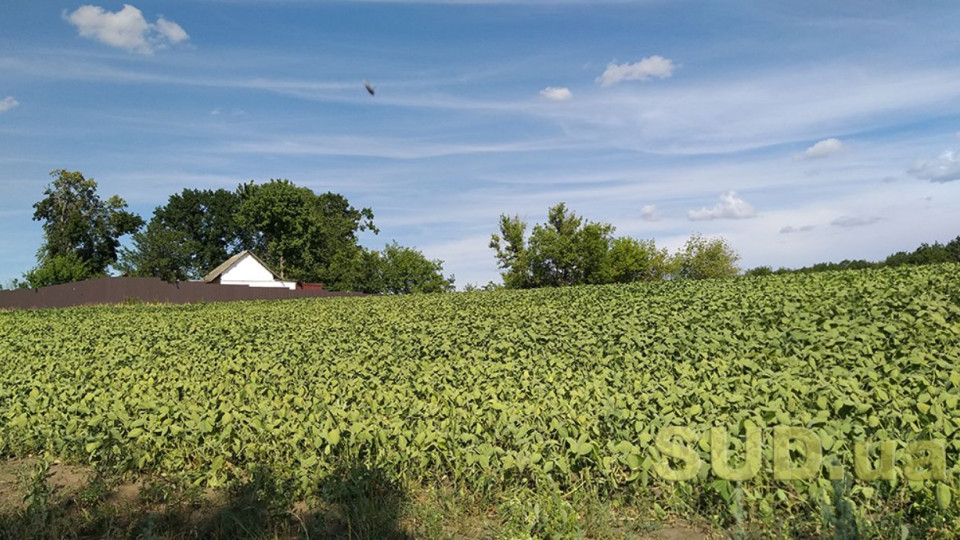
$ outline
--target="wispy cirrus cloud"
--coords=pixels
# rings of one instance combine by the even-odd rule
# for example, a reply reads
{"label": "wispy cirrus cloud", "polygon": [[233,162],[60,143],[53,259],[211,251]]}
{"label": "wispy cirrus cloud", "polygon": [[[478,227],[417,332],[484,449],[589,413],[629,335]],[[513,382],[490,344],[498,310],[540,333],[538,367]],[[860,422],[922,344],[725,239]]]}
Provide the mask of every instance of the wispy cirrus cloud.
{"label": "wispy cirrus cloud", "polygon": [[[376,103],[381,106],[452,110],[473,113],[504,112],[562,124],[566,133],[589,140],[604,140],[614,147],[664,154],[728,153],[814,139],[826,130],[836,133],[855,133],[883,128],[900,122],[942,117],[943,110],[960,104],[960,69],[906,68],[895,76],[887,69],[860,68],[858,78],[849,78],[850,65],[836,63],[789,70],[774,68],[760,72],[748,80],[731,77],[708,81],[678,80],[668,88],[656,84],[624,90],[616,88],[580,92],[560,108],[545,97],[532,107],[529,99],[489,98],[478,99],[436,89],[435,80],[412,79],[395,82],[391,86],[403,85],[406,90]],[[157,84],[229,88],[268,92],[310,101],[336,103],[367,103],[368,95],[355,91],[358,83],[339,77],[332,80],[312,80],[289,74],[257,77],[224,71],[130,69],[85,58],[63,60],[46,57],[0,57],[0,70],[14,70],[21,74],[68,80],[110,81],[131,84]],[[237,58],[226,58],[224,62],[242,66]],[[442,84],[456,84],[453,77]]]}
{"label": "wispy cirrus cloud", "polygon": [[[944,109],[952,110],[960,104],[960,70],[915,68],[894,74],[888,69],[860,68],[858,77],[850,78],[851,66],[843,63],[827,63],[791,70],[776,68],[756,72],[749,78],[727,77],[708,80],[677,80],[669,86],[649,85],[623,90],[607,90],[592,94],[580,93],[570,107],[530,109],[535,113],[553,117],[571,131],[600,133],[609,141],[637,150],[674,154],[726,153],[813,140],[826,130],[837,133],[861,133],[924,119],[942,119]],[[837,150],[836,143],[826,143],[811,151],[811,158]],[[847,148],[839,136],[840,148]]]}
{"label": "wispy cirrus cloud", "polygon": [[610,86],[623,81],[638,80],[647,80],[653,78],[665,79],[671,77],[676,68],[672,60],[657,55],[646,57],[634,63],[617,64],[613,62],[609,63],[601,76],[595,80],[602,86]]}
{"label": "wispy cirrus cloud", "polygon": [[265,140],[235,142],[223,146],[220,150],[226,153],[253,154],[263,154],[281,156],[358,156],[402,160],[424,159],[449,156],[481,154],[507,154],[551,150],[576,149],[579,145],[572,141],[558,139],[487,142],[437,142],[404,138],[345,135],[317,136],[304,135],[300,136],[279,136]]}
{"label": "wispy cirrus cloud", "polygon": [[687,216],[689,220],[694,221],[722,219],[742,219],[751,218],[756,216],[756,212],[752,205],[743,200],[733,191],[729,191],[721,196],[721,201],[714,207],[688,211]]}
{"label": "wispy cirrus cloud", "polygon": [[157,49],[186,41],[190,37],[180,25],[161,16],[154,23],[150,23],[145,19],[141,10],[129,4],[124,4],[123,8],[116,12],[109,12],[98,6],[90,5],[83,5],[71,13],[64,12],[64,18],[77,29],[80,36],[91,39],[107,45],[142,54],[151,54]]}

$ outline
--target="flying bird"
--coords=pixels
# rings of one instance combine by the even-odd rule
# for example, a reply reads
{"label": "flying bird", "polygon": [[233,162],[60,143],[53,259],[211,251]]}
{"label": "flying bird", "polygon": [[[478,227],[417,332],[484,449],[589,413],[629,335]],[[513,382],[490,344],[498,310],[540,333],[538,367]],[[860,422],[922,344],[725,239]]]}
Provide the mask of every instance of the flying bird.
{"label": "flying bird", "polygon": [[364,79],[364,86],[365,88],[371,96],[375,96],[375,90],[374,88],[367,79]]}

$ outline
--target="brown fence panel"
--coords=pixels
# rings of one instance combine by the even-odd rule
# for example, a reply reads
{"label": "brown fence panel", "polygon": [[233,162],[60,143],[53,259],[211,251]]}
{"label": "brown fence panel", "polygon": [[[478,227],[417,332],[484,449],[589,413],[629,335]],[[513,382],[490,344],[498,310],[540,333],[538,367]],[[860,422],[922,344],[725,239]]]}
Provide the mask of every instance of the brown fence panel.
{"label": "brown fence panel", "polygon": [[0,291],[0,309],[38,309],[100,304],[114,304],[132,301],[155,303],[186,303],[224,301],[285,299],[344,296],[362,296],[362,293],[335,292],[312,288],[292,290],[281,288],[262,288],[239,285],[225,285],[190,282],[168,283],[155,278],[107,277],[34,289],[19,289],[8,291]]}

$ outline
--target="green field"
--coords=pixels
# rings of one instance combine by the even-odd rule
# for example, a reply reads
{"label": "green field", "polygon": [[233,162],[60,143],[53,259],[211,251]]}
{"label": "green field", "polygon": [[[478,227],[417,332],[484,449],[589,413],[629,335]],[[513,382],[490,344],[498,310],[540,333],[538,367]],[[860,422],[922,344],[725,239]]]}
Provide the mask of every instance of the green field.
{"label": "green field", "polygon": [[[330,502],[330,485],[349,490],[351,479],[375,477],[409,502],[445,493],[460,506],[453,510],[432,499],[420,514],[407,503],[397,515],[405,534],[420,537],[467,534],[449,521],[470,515],[485,523],[481,537],[640,535],[650,521],[702,523],[729,534],[808,536],[949,536],[960,526],[956,474],[960,467],[960,266],[941,265],[912,268],[559,289],[174,306],[117,306],[0,313],[0,453],[8,460],[33,455],[87,465],[115,476],[165,479],[176,486],[238,490],[264,478],[281,501],[320,506]],[[896,479],[867,481],[854,476],[854,442],[894,440],[900,453],[913,441],[945,440],[946,479],[907,482],[902,474],[908,462],[896,461]],[[775,480],[771,474],[774,426],[803,427],[815,432],[823,446],[823,473],[811,480]],[[711,426],[727,428],[736,462],[747,425],[760,427],[764,460],[759,475],[741,482],[720,479],[709,469]],[[667,483],[653,467],[664,459],[654,441],[665,426],[690,426],[702,439],[691,444],[704,462],[695,480]],[[827,479],[828,467],[839,463],[847,472],[845,481]],[[615,516],[597,525],[596,512]]]}

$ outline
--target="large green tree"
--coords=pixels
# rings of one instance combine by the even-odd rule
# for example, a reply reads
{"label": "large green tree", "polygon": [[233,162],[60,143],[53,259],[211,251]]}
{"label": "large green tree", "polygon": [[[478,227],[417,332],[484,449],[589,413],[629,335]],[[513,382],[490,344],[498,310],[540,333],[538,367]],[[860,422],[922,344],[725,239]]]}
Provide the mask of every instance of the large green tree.
{"label": "large green tree", "polygon": [[548,221],[534,226],[528,239],[525,234],[528,225],[517,216],[500,215],[499,233],[492,235],[489,247],[495,250],[505,288],[520,288],[587,284],[620,283],[669,278],[702,278],[735,275],[738,271],[736,264],[739,257],[724,239],[707,239],[695,234],[676,255],[671,256],[666,249],[657,248],[655,241],[613,236],[615,228],[610,224],[585,220],[566,208],[563,202],[548,210]]}
{"label": "large green tree", "polygon": [[500,215],[500,233],[492,235],[489,247],[495,250],[505,286],[512,288],[559,286],[602,281],[601,273],[604,255],[609,245],[612,225],[586,222],[574,213],[568,211],[564,203],[560,203],[548,210],[548,219],[546,223],[534,225],[529,238],[525,237],[527,224],[517,216]]}
{"label": "large green tree", "polygon": [[549,209],[547,223],[535,225],[528,242],[528,249],[533,281],[537,286],[564,286],[568,285],[603,282],[604,259],[612,238],[613,226],[609,224],[588,222],[567,209],[563,202]]}
{"label": "large green tree", "polygon": [[356,275],[357,260],[364,258],[358,243],[358,232],[365,230],[377,231],[373,224],[373,213],[369,208],[355,209],[342,195],[327,193],[318,195],[308,188],[298,186],[287,180],[272,180],[263,184],[241,183],[235,191],[186,189],[170,197],[166,205],[157,208],[146,230],[133,237],[133,248],[123,252],[123,268],[132,275],[160,277],[167,280],[200,278],[229,257],[250,248],[286,279],[311,282],[346,284],[371,282]]}
{"label": "large green tree", "polygon": [[170,281],[200,278],[231,256],[250,246],[250,236],[239,224],[237,218],[241,200],[237,192],[222,189],[212,190],[184,189],[181,193],[170,196],[166,204],[155,209],[152,219],[144,231],[138,232],[132,238],[134,248],[122,250],[121,268],[131,275],[161,278]]}
{"label": "large green tree", "polygon": [[403,294],[448,292],[454,289],[454,276],[443,276],[442,260],[429,260],[417,249],[401,246],[395,242],[386,245],[382,251],[373,251],[359,247],[351,252],[345,252],[337,256],[330,268],[330,278],[326,283],[330,290],[347,290],[378,294]]}
{"label": "large green tree", "polygon": [[671,261],[666,248],[658,249],[653,240],[639,240],[629,237],[618,237],[611,242],[610,248],[606,254],[604,279],[609,282],[618,283],[662,279],[669,273]]}
{"label": "large green tree", "polygon": [[639,241],[629,238],[617,238],[613,237],[614,227],[610,224],[585,220],[571,211],[562,202],[548,209],[548,220],[544,223],[534,225],[529,238],[525,238],[527,224],[517,216],[500,215],[500,233],[492,235],[489,247],[495,250],[505,287],[516,288],[621,282],[662,277],[666,264],[666,253],[657,249],[652,241]]}
{"label": "large green tree", "polygon": [[134,235],[132,249],[124,250],[120,267],[131,275],[158,277],[171,281],[202,277],[228,257],[245,249],[251,249],[285,279],[323,283],[328,289],[395,294],[447,291],[452,289],[453,279],[442,274],[442,261],[427,260],[419,251],[392,243],[380,251],[367,250],[358,244],[358,232],[369,230],[378,233],[370,208],[355,209],[343,195],[331,193],[316,194],[287,180],[272,180],[262,184],[251,182],[239,185],[235,192],[185,189],[182,193],[171,196],[165,206],[158,207],[145,230]]}
{"label": "large green tree", "polygon": [[207,190],[184,189],[180,194],[172,195],[165,206],[159,208],[155,211],[153,219],[165,228],[180,231],[191,252],[187,273],[193,277],[201,277],[215,268],[227,258],[247,248],[250,244],[249,234],[239,225],[237,218],[241,202],[237,192],[223,189]]}
{"label": "large green tree", "polygon": [[[51,276],[54,281],[83,279],[90,276],[104,274],[108,268],[116,262],[122,236],[136,232],[143,224],[143,220],[137,215],[126,210],[127,204],[123,199],[115,195],[103,201],[97,193],[97,183],[91,178],[85,178],[81,172],[59,169],[51,172],[54,181],[44,190],[44,198],[34,205],[34,220],[43,222],[44,242],[38,253],[39,265],[33,272]],[[80,272],[76,262],[82,263],[87,273]],[[73,269],[68,272],[61,271],[67,266]]]}
{"label": "large green tree", "polygon": [[143,231],[139,231],[132,236],[133,247],[122,249],[118,268],[125,274],[136,277],[157,277],[169,282],[195,279],[201,275],[197,272],[193,262],[194,256],[194,245],[182,230],[164,227],[160,221],[152,219]]}
{"label": "large green tree", "polygon": [[505,287],[515,289],[532,287],[533,283],[529,257],[526,245],[525,233],[527,225],[519,216],[500,215],[499,234],[493,234],[488,247],[496,251],[499,267],[505,271],[501,274]]}
{"label": "large green tree", "polygon": [[394,242],[385,246],[384,250],[380,254],[380,265],[384,292],[390,294],[431,293],[453,291],[454,276],[444,277],[442,268],[443,260],[428,260],[419,250],[401,246]]}
{"label": "large green tree", "polygon": [[358,232],[366,230],[379,232],[373,224],[373,213],[369,208],[355,209],[342,195],[331,193],[316,195],[307,187],[298,187],[288,180],[272,180],[263,184],[243,183],[238,190],[241,201],[237,218],[239,224],[250,236],[252,247],[285,278],[306,281],[324,281],[329,275],[331,266],[337,258],[352,257],[357,246]]}
{"label": "large green tree", "polygon": [[344,250],[335,254],[327,270],[324,284],[327,289],[332,290],[361,292],[371,294],[377,294],[385,292],[383,277],[382,261],[378,252],[366,249],[357,245],[354,249]]}
{"label": "large green tree", "polygon": [[85,280],[93,276],[87,264],[76,253],[69,253],[65,255],[57,255],[44,258],[41,264],[24,274],[25,285],[34,288],[42,287]]}
{"label": "large green tree", "polygon": [[723,237],[708,238],[695,233],[675,255],[673,263],[675,277],[682,279],[702,279],[735,276],[740,272],[736,264],[740,256]]}

